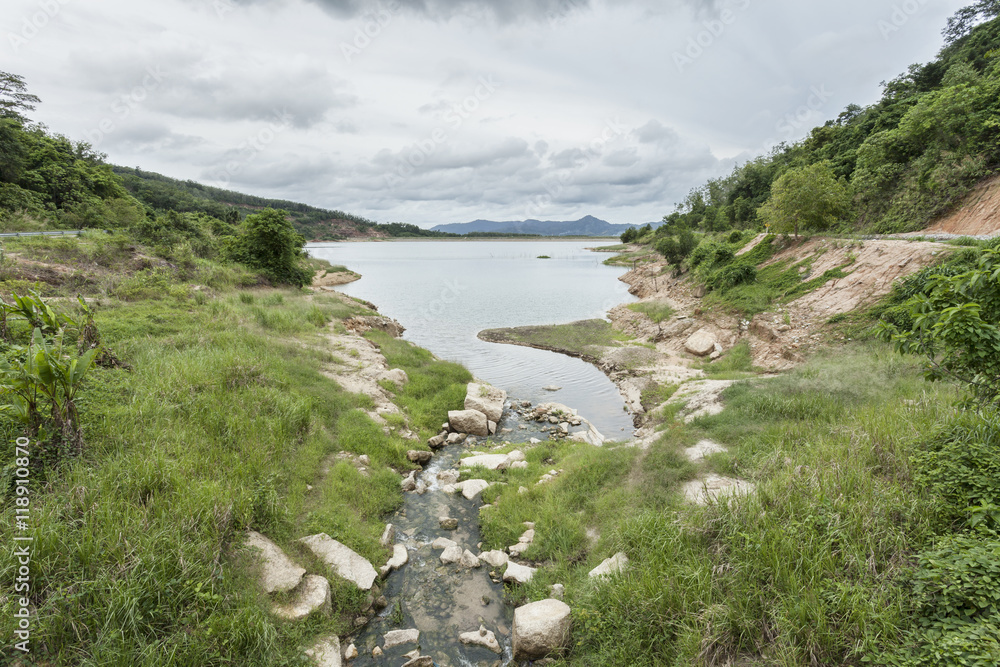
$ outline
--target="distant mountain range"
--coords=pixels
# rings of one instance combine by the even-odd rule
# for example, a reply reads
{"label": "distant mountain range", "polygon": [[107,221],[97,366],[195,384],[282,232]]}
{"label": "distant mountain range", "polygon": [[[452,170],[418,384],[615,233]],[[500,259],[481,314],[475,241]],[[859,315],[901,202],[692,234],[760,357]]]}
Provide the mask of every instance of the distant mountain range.
{"label": "distant mountain range", "polygon": [[[631,227],[640,227],[647,223],[631,224],[613,224],[589,215],[574,221],[544,221],[531,219],[522,221],[507,221],[501,222],[485,220],[477,220],[466,223],[443,224],[432,227],[430,230],[458,234],[466,234],[472,232],[486,232],[516,234],[535,234],[547,236],[592,236],[617,237]],[[650,223],[654,228],[662,223],[658,221]]]}

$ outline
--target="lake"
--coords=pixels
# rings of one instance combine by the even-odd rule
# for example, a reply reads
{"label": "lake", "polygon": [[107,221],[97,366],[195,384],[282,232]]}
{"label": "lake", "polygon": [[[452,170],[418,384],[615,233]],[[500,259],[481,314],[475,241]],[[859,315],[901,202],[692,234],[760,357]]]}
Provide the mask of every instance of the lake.
{"label": "lake", "polygon": [[[306,245],[309,254],[362,274],[361,280],[337,288],[340,292],[373,302],[381,314],[398,320],[407,330],[403,337],[445,359],[463,364],[477,377],[506,390],[511,397],[534,402],[556,401],[576,409],[610,439],[627,439],[632,433],[632,421],[615,386],[600,370],[581,360],[547,351],[482,342],[476,336],[482,329],[563,322],[604,317],[611,306],[635,300],[618,279],[625,269],[602,265],[608,253],[595,253],[585,248],[616,243],[615,239],[580,241],[415,241],[320,243]],[[554,393],[541,389],[548,384],[563,387]]]}

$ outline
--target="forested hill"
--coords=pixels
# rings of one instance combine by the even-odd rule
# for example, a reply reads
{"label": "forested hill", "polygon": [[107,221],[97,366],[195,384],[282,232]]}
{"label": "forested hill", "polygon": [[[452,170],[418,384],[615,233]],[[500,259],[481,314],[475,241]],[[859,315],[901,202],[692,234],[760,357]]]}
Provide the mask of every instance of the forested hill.
{"label": "forested hill", "polygon": [[[945,44],[933,62],[911,66],[906,72],[884,84],[881,100],[867,107],[851,104],[836,118],[815,129],[802,142],[778,147],[770,153],[737,166],[732,173],[693,190],[658,232],[662,235],[685,229],[708,231],[761,228],[769,222],[773,231],[793,231],[791,221],[805,230],[890,233],[920,230],[956,205],[978,183],[998,171],[1000,161],[1000,1],[981,0],[952,16],[944,32]],[[825,205],[801,208],[798,204],[820,201]]]}
{"label": "forested hill", "polygon": [[618,236],[628,229],[637,225],[609,223],[593,216],[588,215],[575,221],[551,221],[531,220],[501,222],[485,220],[478,220],[467,223],[441,224],[431,228],[435,231],[448,232],[461,234],[474,233],[513,234],[524,234],[548,236]]}
{"label": "forested hill", "polygon": [[203,213],[212,217],[234,221],[248,214],[267,208],[281,209],[287,212],[297,230],[309,239],[328,240],[366,236],[387,236],[385,232],[371,232],[376,222],[338,210],[327,210],[300,203],[255,196],[205,185],[189,180],[184,181],[136,168],[112,166],[114,173],[118,175],[127,191],[144,204],[158,210],[172,210],[184,213]]}

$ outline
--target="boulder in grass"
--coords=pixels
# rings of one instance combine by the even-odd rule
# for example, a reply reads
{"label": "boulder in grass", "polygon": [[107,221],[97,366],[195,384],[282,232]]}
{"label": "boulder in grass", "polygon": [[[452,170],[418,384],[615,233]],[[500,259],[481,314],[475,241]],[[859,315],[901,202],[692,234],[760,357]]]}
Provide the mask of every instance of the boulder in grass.
{"label": "boulder in grass", "polygon": [[254,531],[248,531],[245,545],[259,551],[258,560],[261,568],[260,577],[261,588],[267,593],[282,592],[287,592],[297,587],[305,574],[306,570],[295,563],[273,542],[261,534]]}
{"label": "boulder in grass", "polygon": [[489,435],[488,420],[485,414],[476,410],[462,410],[460,411],[449,411],[448,416],[451,429],[455,432],[479,436],[485,436]]}
{"label": "boulder in grass", "polygon": [[536,660],[564,650],[569,646],[571,626],[571,608],[560,600],[547,599],[525,605],[515,609],[512,634],[514,660]]}
{"label": "boulder in grass", "polygon": [[340,577],[352,582],[361,590],[370,590],[377,576],[377,572],[370,562],[346,546],[323,533],[300,539],[310,550],[333,570]]}

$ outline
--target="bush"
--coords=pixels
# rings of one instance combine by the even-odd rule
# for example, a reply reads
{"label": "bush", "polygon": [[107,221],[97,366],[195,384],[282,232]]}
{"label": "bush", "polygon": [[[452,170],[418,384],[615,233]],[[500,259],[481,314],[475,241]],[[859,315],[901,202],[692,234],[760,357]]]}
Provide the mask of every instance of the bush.
{"label": "bush", "polygon": [[311,282],[314,271],[303,264],[304,255],[303,248],[306,239],[295,231],[292,225],[287,219],[285,212],[268,208],[258,214],[247,216],[241,226],[239,235],[228,240],[224,253],[229,259],[239,262],[251,268],[263,271],[268,278],[278,283],[300,287]]}
{"label": "bush", "polygon": [[696,247],[697,243],[693,234],[688,230],[682,230],[675,236],[667,236],[656,242],[654,249],[666,258],[667,262],[675,266],[680,266],[684,259],[688,257]]}
{"label": "bush", "polygon": [[743,262],[739,262],[722,268],[716,272],[708,279],[707,283],[708,287],[714,290],[726,290],[741,285],[755,282],[757,277],[757,269],[754,265]]}

